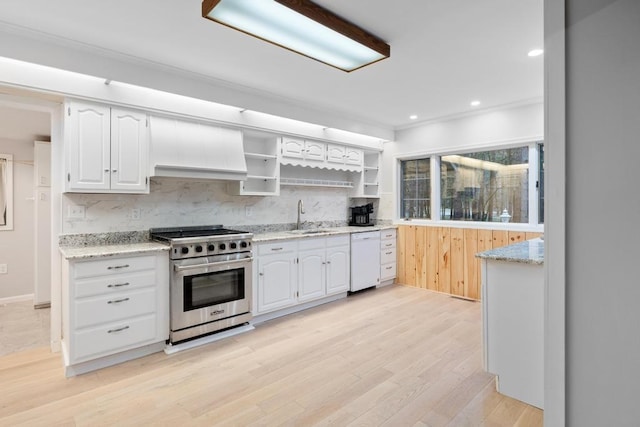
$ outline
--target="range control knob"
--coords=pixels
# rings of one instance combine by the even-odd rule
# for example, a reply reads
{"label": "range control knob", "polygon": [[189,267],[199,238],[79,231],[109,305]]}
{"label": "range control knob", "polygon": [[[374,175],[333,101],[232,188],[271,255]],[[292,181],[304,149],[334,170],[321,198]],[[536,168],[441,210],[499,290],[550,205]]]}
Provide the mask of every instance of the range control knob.
{"label": "range control knob", "polygon": [[243,248],[247,248],[248,244],[246,241],[242,241],[240,244],[241,247]]}
{"label": "range control knob", "polygon": [[226,245],[224,243],[220,243],[222,244],[219,244],[219,250],[224,250],[226,249]]}
{"label": "range control knob", "polygon": [[213,244],[209,244],[207,248],[209,252],[210,251],[211,252],[215,250],[215,246]]}
{"label": "range control knob", "polygon": [[230,244],[230,248],[232,249],[236,249],[237,248],[237,244],[234,242]]}
{"label": "range control knob", "polygon": [[195,248],[195,250],[198,254],[199,253],[203,251],[203,247],[201,245],[197,245]]}
{"label": "range control knob", "polygon": [[181,249],[181,253],[183,254],[187,254],[189,252],[189,248],[187,247],[182,247]]}

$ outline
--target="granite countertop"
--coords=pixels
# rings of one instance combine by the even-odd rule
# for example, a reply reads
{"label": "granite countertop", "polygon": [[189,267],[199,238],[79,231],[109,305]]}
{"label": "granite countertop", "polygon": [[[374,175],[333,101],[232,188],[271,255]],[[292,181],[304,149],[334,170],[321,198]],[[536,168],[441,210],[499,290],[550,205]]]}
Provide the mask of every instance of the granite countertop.
{"label": "granite countertop", "polygon": [[152,241],[140,242],[113,244],[77,246],[58,246],[63,257],[69,260],[112,256],[129,255],[139,254],[169,250],[169,246],[163,243]]}
{"label": "granite countertop", "polygon": [[304,233],[314,229],[296,231],[282,231],[259,233],[255,233],[252,241],[255,243],[262,243],[271,241],[286,240],[305,238],[346,234],[357,233],[371,231],[376,231],[386,229],[393,229],[398,228],[394,225],[383,225],[379,226],[372,226],[360,227],[356,226],[334,227],[321,228],[318,230],[323,230],[322,232],[312,233]]}
{"label": "granite countertop", "polygon": [[544,262],[544,241],[539,238],[534,239],[490,250],[476,254],[476,257],[484,259],[521,263],[542,265]]}

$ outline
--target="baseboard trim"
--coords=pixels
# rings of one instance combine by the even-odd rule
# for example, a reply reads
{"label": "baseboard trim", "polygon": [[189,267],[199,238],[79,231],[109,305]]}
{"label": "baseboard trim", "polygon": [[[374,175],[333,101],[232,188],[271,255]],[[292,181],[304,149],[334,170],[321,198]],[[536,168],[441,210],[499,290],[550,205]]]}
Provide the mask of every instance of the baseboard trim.
{"label": "baseboard trim", "polygon": [[0,298],[0,304],[7,304],[17,302],[29,301],[29,300],[33,301],[34,297],[34,294],[28,294],[24,295],[14,296],[10,297]]}

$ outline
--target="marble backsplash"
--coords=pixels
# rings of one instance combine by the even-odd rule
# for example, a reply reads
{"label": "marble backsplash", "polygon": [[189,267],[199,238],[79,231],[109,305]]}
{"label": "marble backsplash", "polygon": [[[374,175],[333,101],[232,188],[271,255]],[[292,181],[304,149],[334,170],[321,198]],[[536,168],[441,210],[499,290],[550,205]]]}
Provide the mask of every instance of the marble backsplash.
{"label": "marble backsplash", "polygon": [[[63,234],[89,234],[140,231],[155,227],[164,227],[221,224],[254,232],[287,230],[293,228],[297,220],[297,200],[303,200],[305,212],[301,217],[304,226],[346,226],[350,206],[356,206],[367,202],[359,199],[349,199],[349,189],[317,187],[282,187],[280,196],[232,196],[226,190],[226,182],[216,181],[183,180],[171,178],[152,178],[150,194],[137,195],[125,194],[89,194],[69,193],[63,194]],[[68,218],[66,214],[71,206],[85,206],[85,219]],[[139,211],[139,218],[135,219],[134,210]]]}

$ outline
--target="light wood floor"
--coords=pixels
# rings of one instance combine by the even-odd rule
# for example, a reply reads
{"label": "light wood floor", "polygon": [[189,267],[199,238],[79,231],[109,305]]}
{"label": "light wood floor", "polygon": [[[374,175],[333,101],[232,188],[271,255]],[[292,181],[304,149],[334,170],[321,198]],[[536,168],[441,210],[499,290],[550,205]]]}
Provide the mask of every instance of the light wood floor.
{"label": "light wood floor", "polygon": [[161,425],[244,426],[252,425],[411,426],[542,426],[542,411],[496,393],[493,376],[483,372],[481,365],[480,304],[456,299],[417,288],[393,286],[368,292],[260,325],[253,331],[215,343],[169,356],[160,353],[96,372],[69,379],[64,379],[59,355],[53,355],[43,348],[0,357],[0,426],[34,425],[120,426]]}

